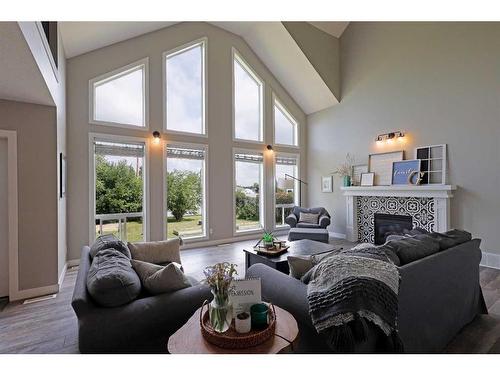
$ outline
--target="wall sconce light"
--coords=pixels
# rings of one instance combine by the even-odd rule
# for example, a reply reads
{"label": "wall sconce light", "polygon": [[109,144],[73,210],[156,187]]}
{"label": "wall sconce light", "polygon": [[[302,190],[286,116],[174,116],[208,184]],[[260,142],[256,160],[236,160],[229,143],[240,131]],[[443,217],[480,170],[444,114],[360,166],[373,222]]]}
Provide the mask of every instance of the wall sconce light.
{"label": "wall sconce light", "polygon": [[391,132],[378,135],[375,140],[379,144],[383,142],[385,139],[386,143],[393,143],[391,142],[395,139],[403,140],[401,139],[406,135],[401,131],[394,131],[396,132]]}
{"label": "wall sconce light", "polygon": [[266,146],[267,150],[272,151],[273,151],[273,149],[272,145],[269,144]]}
{"label": "wall sconce light", "polygon": [[160,144],[161,138],[160,132],[156,131],[154,131],[153,134],[153,143],[157,145]]}

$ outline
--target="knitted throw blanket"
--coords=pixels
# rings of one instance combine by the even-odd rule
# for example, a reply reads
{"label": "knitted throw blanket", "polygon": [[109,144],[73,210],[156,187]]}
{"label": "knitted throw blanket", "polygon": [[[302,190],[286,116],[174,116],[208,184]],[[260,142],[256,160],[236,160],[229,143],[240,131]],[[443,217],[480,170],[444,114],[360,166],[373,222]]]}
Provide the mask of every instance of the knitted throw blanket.
{"label": "knitted throw blanket", "polygon": [[325,257],[311,272],[311,277],[307,292],[310,315],[317,332],[323,335],[332,349],[338,352],[354,352],[356,342],[365,341],[368,336],[368,329],[367,322],[371,322],[384,333],[386,338],[384,346],[376,349],[391,352],[402,352],[403,348],[397,332],[399,277],[398,268],[388,260],[384,252],[376,247],[364,247],[352,249]]}

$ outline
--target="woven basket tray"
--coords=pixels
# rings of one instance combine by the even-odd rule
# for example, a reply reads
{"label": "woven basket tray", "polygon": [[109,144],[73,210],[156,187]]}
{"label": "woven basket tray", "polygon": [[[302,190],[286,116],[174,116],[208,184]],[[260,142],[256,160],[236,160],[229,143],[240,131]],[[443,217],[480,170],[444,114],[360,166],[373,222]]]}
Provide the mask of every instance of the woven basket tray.
{"label": "woven basket tray", "polygon": [[202,335],[205,339],[212,344],[225,349],[238,349],[247,348],[259,345],[270,339],[274,334],[276,326],[276,313],[273,305],[269,305],[269,323],[266,328],[259,330],[252,329],[249,333],[239,333],[235,330],[234,323],[234,318],[229,329],[223,333],[216,332],[212,327],[210,323],[208,308],[204,312],[204,307],[209,302],[205,301],[200,310],[200,324]]}

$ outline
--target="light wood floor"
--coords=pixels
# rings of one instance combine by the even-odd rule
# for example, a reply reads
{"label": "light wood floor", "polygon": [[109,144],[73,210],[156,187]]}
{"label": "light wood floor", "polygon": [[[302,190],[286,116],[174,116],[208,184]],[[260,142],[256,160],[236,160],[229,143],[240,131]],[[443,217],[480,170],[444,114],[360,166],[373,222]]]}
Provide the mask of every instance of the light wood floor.
{"label": "light wood floor", "polygon": [[[77,272],[76,268],[68,270],[60,292],[55,299],[24,305],[19,302],[11,303],[0,313],[0,353],[78,353],[77,334],[77,321],[70,303]],[[460,333],[447,348],[446,353],[500,353],[500,270],[481,268],[481,284],[490,315],[480,315]],[[229,245],[188,250],[184,250],[181,254],[182,262],[187,273],[199,279],[203,278],[202,271],[205,266],[221,261],[237,263],[240,276],[244,277],[244,258],[242,249],[251,245],[256,241],[245,241]],[[346,241],[334,240],[334,244],[346,247],[353,244]]]}

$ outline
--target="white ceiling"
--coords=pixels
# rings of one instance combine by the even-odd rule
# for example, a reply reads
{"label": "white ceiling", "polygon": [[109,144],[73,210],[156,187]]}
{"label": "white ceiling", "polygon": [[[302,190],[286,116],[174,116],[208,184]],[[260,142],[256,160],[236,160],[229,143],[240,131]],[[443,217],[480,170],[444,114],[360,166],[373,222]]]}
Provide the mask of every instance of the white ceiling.
{"label": "white ceiling", "polygon": [[54,105],[53,99],[49,91],[42,75],[23,34],[17,22],[0,22],[0,66],[2,70],[2,74],[0,74],[0,99],[19,101],[47,105]]}
{"label": "white ceiling", "polygon": [[177,22],[59,22],[60,29],[67,59],[87,52],[88,52],[122,41],[166,27],[171,26]]}
{"label": "white ceiling", "polygon": [[310,24],[323,31],[337,38],[339,38],[348,26],[349,22],[329,22],[324,21],[326,22],[309,22]]}
{"label": "white ceiling", "polygon": [[[253,50],[303,110],[307,115],[338,103],[338,101],[285,28],[281,22],[211,22],[215,25],[225,29],[244,38]],[[60,22],[60,28],[67,59],[72,57],[175,24],[177,22]],[[341,35],[348,22],[311,22],[314,26],[337,37]]]}

